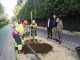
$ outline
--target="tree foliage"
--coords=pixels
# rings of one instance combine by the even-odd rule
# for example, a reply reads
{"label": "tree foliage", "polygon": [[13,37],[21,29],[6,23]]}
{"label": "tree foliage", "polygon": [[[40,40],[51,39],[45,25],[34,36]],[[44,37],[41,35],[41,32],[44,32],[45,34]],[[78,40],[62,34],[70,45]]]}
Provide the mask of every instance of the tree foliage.
{"label": "tree foliage", "polygon": [[6,24],[10,21],[9,20],[8,17],[4,14],[0,14],[0,21],[3,21],[5,25]]}
{"label": "tree foliage", "polygon": [[[27,1],[23,7],[22,6],[22,10],[21,8],[19,12],[17,15],[17,19],[23,20],[28,19],[30,19],[30,14],[32,10],[33,14],[33,20],[36,16],[36,18],[44,18],[50,15],[54,12],[57,12],[55,13],[59,14],[64,17],[63,19],[64,29],[71,30],[75,30],[80,31],[80,27],[79,29],[80,23],[80,19],[79,21],[80,17],[80,0],[27,0]],[[41,19],[40,22],[42,21],[43,22]],[[35,12],[36,10],[36,14]]]}
{"label": "tree foliage", "polygon": [[[17,16],[17,18],[22,20],[26,19],[30,19],[30,12],[33,11],[33,19],[35,16],[35,9],[36,11],[36,17],[41,18],[45,17],[51,14],[51,12],[55,12],[54,11],[62,15],[66,15],[71,12],[74,11],[78,11],[80,14],[80,1],[78,0],[40,0],[36,1],[38,0],[29,0],[25,3],[24,7],[22,7],[22,8],[19,12]],[[35,5],[34,2],[34,1],[35,1]]]}
{"label": "tree foliage", "polygon": [[[8,18],[4,12],[4,8],[0,2],[0,26],[4,26],[3,25],[8,23],[9,21],[9,19]],[[1,23],[2,21],[2,25]]]}
{"label": "tree foliage", "polygon": [[0,13],[4,13],[4,10],[2,4],[0,2]]}
{"label": "tree foliage", "polygon": [[13,12],[16,16],[19,12],[19,10],[22,8],[19,6],[17,4]]}
{"label": "tree foliage", "polygon": [[26,19],[30,19],[30,14],[32,10],[33,13],[33,17],[34,15],[34,7],[33,0],[28,0],[19,12],[17,16],[17,19],[24,20]]}

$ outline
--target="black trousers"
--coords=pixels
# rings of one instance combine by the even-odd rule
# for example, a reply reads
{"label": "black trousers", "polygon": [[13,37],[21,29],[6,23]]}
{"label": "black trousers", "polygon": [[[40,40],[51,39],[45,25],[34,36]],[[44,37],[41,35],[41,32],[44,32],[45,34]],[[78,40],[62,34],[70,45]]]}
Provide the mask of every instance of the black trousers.
{"label": "black trousers", "polygon": [[48,39],[49,37],[52,38],[52,28],[47,27]]}
{"label": "black trousers", "polygon": [[35,29],[31,29],[31,36],[33,36],[33,33],[36,37],[37,35],[37,30]]}

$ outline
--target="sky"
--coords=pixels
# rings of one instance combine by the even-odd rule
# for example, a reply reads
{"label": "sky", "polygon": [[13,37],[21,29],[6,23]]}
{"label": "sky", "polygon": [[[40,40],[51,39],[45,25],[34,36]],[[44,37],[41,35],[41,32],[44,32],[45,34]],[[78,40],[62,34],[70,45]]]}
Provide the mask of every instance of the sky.
{"label": "sky", "polygon": [[17,5],[17,0],[0,0],[0,1],[2,4],[5,10],[5,12],[8,16],[9,18],[13,16],[14,16],[13,11],[15,7],[16,3]]}

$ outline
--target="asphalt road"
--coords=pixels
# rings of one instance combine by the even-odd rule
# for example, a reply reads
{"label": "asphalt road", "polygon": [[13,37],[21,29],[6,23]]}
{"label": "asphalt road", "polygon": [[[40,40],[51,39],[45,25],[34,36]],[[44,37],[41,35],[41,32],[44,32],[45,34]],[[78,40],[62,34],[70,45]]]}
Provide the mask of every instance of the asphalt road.
{"label": "asphalt road", "polygon": [[15,52],[14,48],[13,39],[11,33],[11,25],[9,25],[11,24],[7,25],[1,29],[0,30],[0,60],[16,60],[15,57]]}
{"label": "asphalt road", "polygon": [[[63,33],[62,34],[62,38],[61,42],[62,40],[62,45],[68,48],[71,48],[72,50],[76,49],[74,48],[80,45],[80,35],[76,34],[71,34],[71,36],[68,32],[67,34]],[[38,28],[37,31],[39,35],[45,38],[47,38],[47,31],[43,29]],[[51,40],[51,41],[53,40],[49,39],[47,40]]]}

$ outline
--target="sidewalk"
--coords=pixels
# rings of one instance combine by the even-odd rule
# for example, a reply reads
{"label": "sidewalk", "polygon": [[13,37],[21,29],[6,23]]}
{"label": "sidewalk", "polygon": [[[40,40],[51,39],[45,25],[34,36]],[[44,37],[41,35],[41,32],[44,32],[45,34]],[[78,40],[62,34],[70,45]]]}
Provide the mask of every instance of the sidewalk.
{"label": "sidewalk", "polygon": [[[72,35],[80,35],[80,32],[75,31],[71,32],[67,30],[63,30],[62,33]],[[47,28],[46,27],[42,27],[38,26],[39,29],[47,30]]]}
{"label": "sidewalk", "polygon": [[[40,40],[41,43],[45,42],[46,43],[50,44],[53,48],[54,49],[47,54],[41,55],[43,54],[38,54],[38,55],[41,59],[42,60],[78,60],[79,59],[77,55],[77,53],[67,49],[67,48],[64,47],[60,45],[53,40],[53,42],[49,41],[51,40],[49,38],[48,40],[42,37],[39,36],[35,37],[39,40]],[[24,55],[26,54],[17,54],[17,60],[32,60],[31,57],[33,55],[28,54]],[[34,60],[36,60],[35,58]],[[35,56],[34,55],[34,57],[35,57]]]}

